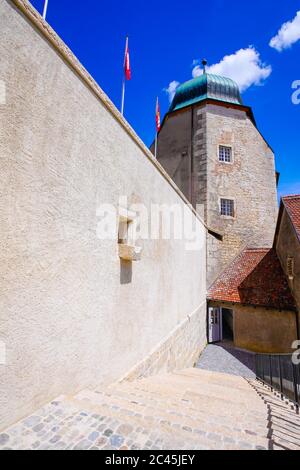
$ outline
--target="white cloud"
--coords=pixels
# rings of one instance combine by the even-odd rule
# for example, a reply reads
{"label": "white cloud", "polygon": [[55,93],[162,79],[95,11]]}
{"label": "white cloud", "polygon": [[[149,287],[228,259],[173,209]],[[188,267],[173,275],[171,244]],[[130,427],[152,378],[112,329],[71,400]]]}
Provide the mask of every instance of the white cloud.
{"label": "white cloud", "polygon": [[164,89],[164,91],[168,94],[170,103],[171,103],[174,97],[176,90],[180,83],[179,82],[174,80],[175,81],[170,82],[167,88]]}
{"label": "white cloud", "polygon": [[[194,78],[199,76],[202,75],[203,71],[197,60],[194,60],[192,64],[193,66],[195,65],[195,66],[192,71],[192,75]],[[196,65],[194,64],[198,64]]]}
{"label": "white cloud", "polygon": [[[263,63],[261,60],[260,55],[252,45],[247,48],[238,50],[233,54],[226,56],[217,64],[207,67],[207,72],[227,77],[236,81],[240,88],[241,92],[245,91],[248,88],[253,85],[261,85],[263,81],[269,77],[272,72],[272,67]],[[199,65],[197,65],[192,72],[193,77],[201,75],[202,71]]]}
{"label": "white cloud", "polygon": [[280,52],[290,47],[300,39],[300,11],[298,11],[294,19],[283,24],[276,36],[272,38],[269,44],[270,46]]}

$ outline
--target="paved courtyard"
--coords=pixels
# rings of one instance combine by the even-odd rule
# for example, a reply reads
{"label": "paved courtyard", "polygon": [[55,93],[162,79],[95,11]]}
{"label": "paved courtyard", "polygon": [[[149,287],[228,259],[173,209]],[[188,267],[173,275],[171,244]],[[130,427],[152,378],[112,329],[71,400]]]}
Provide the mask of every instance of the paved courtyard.
{"label": "paved courtyard", "polygon": [[[115,416],[111,416],[111,408],[107,405],[107,411],[100,414],[87,409],[83,405],[82,410],[65,400],[64,396],[37,410],[35,414],[21,421],[0,435],[0,450],[24,450],[28,449],[35,450],[121,450],[158,449],[166,445],[158,431],[146,429],[135,422],[134,414],[129,410],[125,410],[125,420],[121,413],[119,419]],[[126,419],[131,418],[133,423],[128,423]],[[118,412],[118,406],[114,410]]]}
{"label": "paved courtyard", "polygon": [[223,342],[225,343],[212,344],[208,345],[201,355],[196,367],[200,369],[226,373],[228,374],[251,378],[255,378],[255,372],[254,354],[241,350],[235,349],[231,343]]}
{"label": "paved courtyard", "polygon": [[235,450],[300,449],[300,418],[290,406],[281,400],[255,380],[222,373],[195,368],[133,381],[114,384],[105,390],[84,390],[73,396],[62,396],[41,408],[33,414],[0,433],[0,450],[14,449],[19,450],[140,450],[212,450],[216,449]]}

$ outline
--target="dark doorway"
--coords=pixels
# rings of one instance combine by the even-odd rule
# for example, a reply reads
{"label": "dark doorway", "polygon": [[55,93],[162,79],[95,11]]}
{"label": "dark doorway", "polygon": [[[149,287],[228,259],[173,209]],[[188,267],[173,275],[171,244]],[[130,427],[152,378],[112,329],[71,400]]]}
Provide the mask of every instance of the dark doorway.
{"label": "dark doorway", "polygon": [[233,327],[233,310],[225,308],[222,308],[222,332],[223,340],[232,341],[234,340]]}

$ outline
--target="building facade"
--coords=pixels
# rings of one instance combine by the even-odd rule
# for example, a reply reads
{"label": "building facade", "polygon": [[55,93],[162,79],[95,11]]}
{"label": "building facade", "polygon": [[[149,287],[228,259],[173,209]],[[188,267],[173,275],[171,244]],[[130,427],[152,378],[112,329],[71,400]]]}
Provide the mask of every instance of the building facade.
{"label": "building facade", "polygon": [[277,252],[284,272],[298,309],[298,337],[300,337],[300,195],[294,195],[282,198],[280,206],[279,215],[275,237],[274,246]]}
{"label": "building facade", "polygon": [[[130,372],[130,377],[192,366],[206,344],[206,298],[205,225],[188,206],[185,198],[111,102],[66,46],[27,0],[0,0],[0,51],[2,62],[0,78],[6,87],[6,102],[0,105],[1,201],[0,205],[1,285],[0,346],[4,344],[6,353],[5,361],[0,361],[0,430],[32,412],[41,405],[64,393],[69,394],[85,388],[116,381]],[[142,252],[139,262],[121,259],[118,236],[102,238],[98,231],[106,204],[116,209],[116,229],[126,207],[119,207],[120,198],[126,197],[129,210],[135,204],[142,204],[149,214],[153,204],[162,204],[188,211],[197,227],[201,243],[198,251],[186,251],[186,239],[147,238],[135,241]]]}
{"label": "building facade", "polygon": [[246,248],[227,267],[213,284],[208,291],[209,335],[209,341],[216,342],[231,339],[236,347],[262,353],[291,353],[292,345],[297,338],[297,312],[296,305],[285,275],[275,249],[255,248]]}
{"label": "building facade", "polygon": [[177,90],[168,113],[165,117],[158,138],[157,156],[159,161],[192,204],[200,212],[208,226],[222,234],[222,241],[208,235],[207,242],[207,283],[209,287],[230,261],[246,246],[257,247],[272,247],[278,209],[277,204],[277,180],[273,151],[258,130],[251,108],[243,104],[237,84],[229,79],[204,73],[203,75],[180,85]]}
{"label": "building facade", "polygon": [[[135,378],[192,366],[207,343],[207,287],[246,245],[258,247],[266,257],[272,244],[277,212],[274,155],[256,127],[251,109],[243,105],[237,85],[230,80],[207,74],[179,87],[159,135],[157,161],[108,98],[52,29],[26,0],[1,0],[0,5],[0,50],[2,62],[0,79],[6,86],[6,102],[0,105],[1,202],[0,209],[1,305],[0,344],[5,346],[6,360],[0,364],[0,431],[55,397],[127,378]],[[286,349],[294,337],[295,317],[293,301],[279,269],[282,289],[276,299],[258,300],[241,297],[241,301],[211,295],[209,308],[222,304],[228,329],[238,331],[239,346],[266,351]],[[125,237],[120,237],[120,226],[131,224],[135,205],[142,205],[149,214],[153,204],[179,208],[182,213],[188,212],[197,231],[198,250],[189,251],[186,246],[190,239],[140,238],[133,247]],[[105,239],[97,235],[104,203],[116,208],[115,236]],[[256,292],[262,278],[254,277],[249,288]],[[274,294],[272,281],[259,292]],[[254,267],[240,280],[244,286]],[[131,249],[136,250],[137,259],[128,259]],[[125,197],[129,207],[120,207],[120,199]],[[248,342],[249,322],[253,325],[252,337]],[[231,302],[236,304],[236,315],[231,310]],[[282,292],[287,293],[286,301],[282,305]],[[246,312],[244,308],[247,299],[250,305]],[[274,264],[268,267],[274,273]],[[259,337],[261,331],[268,336]]]}

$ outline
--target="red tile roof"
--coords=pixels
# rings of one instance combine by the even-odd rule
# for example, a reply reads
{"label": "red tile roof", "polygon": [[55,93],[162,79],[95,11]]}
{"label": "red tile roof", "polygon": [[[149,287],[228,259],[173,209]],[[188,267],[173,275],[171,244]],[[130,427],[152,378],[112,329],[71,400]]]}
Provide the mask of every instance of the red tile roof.
{"label": "red tile roof", "polygon": [[220,276],[209,289],[208,296],[210,300],[244,304],[248,305],[269,307],[286,310],[295,310],[295,303],[279,260],[274,249],[245,249]]}
{"label": "red tile roof", "polygon": [[300,240],[300,195],[294,195],[292,196],[287,196],[282,198],[283,203],[288,213],[298,236],[299,242]]}

